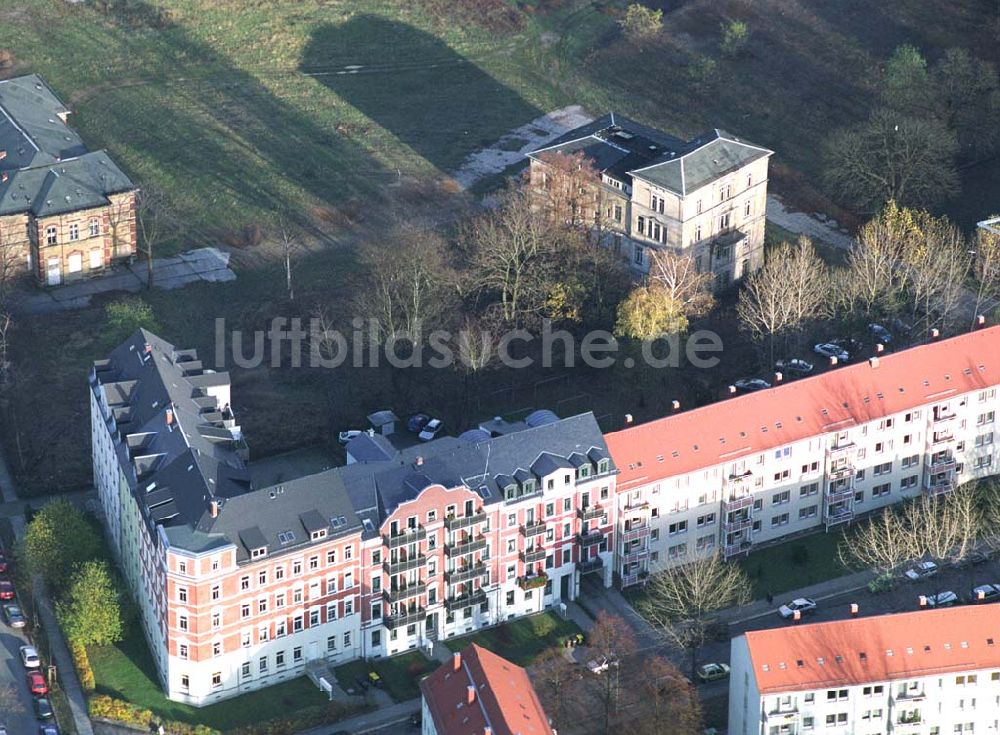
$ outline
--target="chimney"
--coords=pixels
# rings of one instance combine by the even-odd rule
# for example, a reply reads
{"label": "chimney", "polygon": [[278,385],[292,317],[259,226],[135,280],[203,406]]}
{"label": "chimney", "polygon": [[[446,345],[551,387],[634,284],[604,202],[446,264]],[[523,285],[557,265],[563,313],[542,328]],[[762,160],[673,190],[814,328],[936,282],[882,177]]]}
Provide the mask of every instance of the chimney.
{"label": "chimney", "polygon": [[144,353],[148,355],[152,354],[152,347],[150,343],[145,343],[144,346]]}
{"label": "chimney", "polygon": [[875,350],[877,354],[879,354],[883,353],[885,348],[884,344],[878,342],[875,346]]}
{"label": "chimney", "polygon": [[734,385],[729,385],[728,387],[728,391],[730,395],[735,395],[737,391],[736,386]]}
{"label": "chimney", "polygon": [[629,425],[633,423],[633,418],[632,414],[628,413],[624,416],[625,425]]}
{"label": "chimney", "polygon": [[879,368],[880,361],[878,356],[874,356],[869,359],[869,363],[872,368],[875,369]]}
{"label": "chimney", "polygon": [[415,459],[415,464],[418,468],[419,467],[423,466],[424,461],[423,457],[418,455]]}
{"label": "chimney", "polygon": [[778,371],[774,373],[774,381],[775,383],[779,383],[783,381],[783,373],[779,371]]}
{"label": "chimney", "polygon": [[677,400],[673,400],[672,403],[672,410],[675,411],[679,411],[681,407],[681,403]]}
{"label": "chimney", "polygon": [[219,504],[217,500],[212,500],[209,504],[209,510],[211,518],[217,518],[219,511]]}
{"label": "chimney", "polygon": [[453,671],[459,671],[461,667],[461,652],[454,652],[452,659],[452,665]]}
{"label": "chimney", "polygon": [[165,416],[166,424],[168,427],[173,425],[174,421],[174,415],[172,409],[167,408],[165,412]]}
{"label": "chimney", "polygon": [[986,326],[986,317],[980,314],[976,316],[975,325],[976,329],[982,328]]}
{"label": "chimney", "polygon": [[485,726],[483,731],[483,735],[492,735],[493,731],[491,727],[489,726]]}
{"label": "chimney", "polygon": [[471,685],[467,687],[467,695],[466,704],[471,705],[475,703],[476,697],[476,687]]}
{"label": "chimney", "polygon": [[0,174],[0,180],[4,183],[8,182],[9,176],[7,172],[2,172],[2,174]]}
{"label": "chimney", "polygon": [[838,358],[835,356],[830,356],[830,365],[835,367],[838,363]]}
{"label": "chimney", "polygon": [[932,328],[930,331],[930,339],[932,340],[936,340],[938,339],[940,335],[940,331],[936,328]]}
{"label": "chimney", "polygon": [[4,160],[7,156],[7,151],[5,150],[0,150],[0,160]]}

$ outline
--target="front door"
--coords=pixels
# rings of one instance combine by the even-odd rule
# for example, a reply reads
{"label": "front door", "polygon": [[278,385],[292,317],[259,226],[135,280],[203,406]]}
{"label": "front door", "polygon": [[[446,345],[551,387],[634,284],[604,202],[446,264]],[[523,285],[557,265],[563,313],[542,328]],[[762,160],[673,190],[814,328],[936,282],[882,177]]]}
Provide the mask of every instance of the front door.
{"label": "front door", "polygon": [[61,264],[59,258],[49,258],[47,265],[47,285],[59,285],[61,282]]}
{"label": "front door", "polygon": [[318,643],[315,641],[310,641],[307,646],[307,661],[315,660],[318,656]]}
{"label": "front door", "polygon": [[564,601],[571,599],[570,594],[570,587],[571,575],[565,575],[561,577],[560,586],[560,598]]}

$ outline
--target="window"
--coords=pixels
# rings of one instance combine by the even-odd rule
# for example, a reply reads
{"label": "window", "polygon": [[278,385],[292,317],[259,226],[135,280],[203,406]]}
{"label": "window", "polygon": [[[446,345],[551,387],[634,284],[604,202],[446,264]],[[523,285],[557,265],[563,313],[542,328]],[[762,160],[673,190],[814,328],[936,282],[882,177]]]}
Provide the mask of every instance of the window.
{"label": "window", "polygon": [[747,200],[744,207],[744,217],[749,218],[752,213],[752,204],[751,200]]}
{"label": "window", "polygon": [[715,540],[714,535],[708,535],[697,538],[696,542],[696,549],[699,551],[706,551],[714,548]]}
{"label": "window", "polygon": [[99,234],[99,221],[96,219],[91,219],[89,222],[89,237],[97,237]]}
{"label": "window", "polygon": [[645,234],[645,222],[646,218],[642,216],[638,216],[637,221],[637,231],[641,234]]}
{"label": "window", "polygon": [[298,646],[293,649],[293,662],[300,662],[302,659],[302,647]]}
{"label": "window", "polygon": [[82,254],[78,252],[70,254],[67,260],[67,268],[70,273],[77,273],[82,271]]}
{"label": "window", "polygon": [[819,483],[811,483],[811,484],[800,487],[800,498],[810,497],[818,494],[819,487]]}
{"label": "window", "polygon": [[275,637],[278,638],[284,637],[287,633],[287,623],[285,619],[279,619],[275,625]]}
{"label": "window", "polygon": [[188,619],[187,615],[178,615],[178,626],[181,631],[188,631],[189,629]]}
{"label": "window", "polygon": [[731,217],[731,213],[727,213],[719,217],[718,222],[718,228],[720,231],[728,229],[730,227]]}
{"label": "window", "polygon": [[328,550],[326,556],[326,561],[327,565],[332,565],[336,563],[336,550]]}
{"label": "window", "polygon": [[258,632],[258,642],[264,642],[268,641],[270,637],[269,635],[270,631],[269,626],[265,625],[259,627]]}
{"label": "window", "polygon": [[799,519],[807,519],[816,517],[818,512],[818,505],[814,505],[799,509]]}
{"label": "window", "polygon": [[309,570],[315,570],[319,568],[319,556],[313,556],[309,558]]}
{"label": "window", "polygon": [[240,590],[248,590],[250,587],[250,578],[247,574],[247,576],[242,576],[240,582]]}
{"label": "window", "polygon": [[790,491],[782,491],[782,492],[774,494],[772,498],[772,505],[781,505],[790,502]]}
{"label": "window", "polygon": [[336,636],[329,636],[327,639],[327,651],[335,651],[337,647],[336,642]]}
{"label": "window", "polygon": [[301,632],[304,628],[304,617],[301,615],[297,615],[293,618],[292,629],[292,633]]}
{"label": "window", "polygon": [[213,629],[217,629],[221,627],[221,612],[213,612],[211,618],[211,626]]}
{"label": "window", "polygon": [[284,651],[280,651],[275,654],[275,658],[276,668],[283,668],[285,665],[285,655]]}
{"label": "window", "polygon": [[697,527],[700,528],[710,525],[714,524],[716,520],[716,513],[710,513],[697,518]]}
{"label": "window", "polygon": [[891,487],[890,483],[885,483],[872,487],[872,497],[877,498],[886,496],[890,495]]}
{"label": "window", "polygon": [[977,425],[982,425],[993,422],[995,417],[995,411],[990,411],[985,413],[978,415],[977,420]]}
{"label": "window", "polygon": [[89,268],[93,270],[102,268],[104,264],[103,259],[103,251],[99,248],[91,248],[89,255]]}
{"label": "window", "polygon": [[977,435],[975,439],[975,446],[977,448],[989,445],[993,443],[993,432],[988,432],[983,434]]}
{"label": "window", "polygon": [[221,590],[219,585],[214,585],[211,589],[211,600],[215,601],[220,599],[221,594]]}
{"label": "window", "polygon": [[187,574],[187,565],[186,561],[180,560],[178,562],[178,570],[180,574]]}
{"label": "window", "polygon": [[178,597],[179,602],[186,603],[188,600],[188,591],[186,587],[178,587],[177,591]]}
{"label": "window", "polygon": [[189,655],[189,650],[187,644],[179,644],[179,657],[184,660],[188,659]]}
{"label": "window", "polygon": [[638,245],[636,245],[634,249],[634,263],[641,266],[644,262],[644,248]]}
{"label": "window", "polygon": [[263,614],[267,612],[267,598],[262,598],[258,600],[258,614]]}
{"label": "window", "polygon": [[268,670],[268,656],[262,656],[259,660],[259,669],[260,673],[266,673]]}
{"label": "window", "polygon": [[772,517],[771,522],[771,528],[776,527],[788,524],[789,520],[789,513],[784,513],[776,516]]}
{"label": "window", "polygon": [[916,487],[918,482],[918,475],[912,475],[902,479],[900,482],[900,489],[904,490]]}
{"label": "window", "polygon": [[221,656],[222,652],[222,646],[221,642],[217,641],[212,643],[212,656],[217,657]]}
{"label": "window", "polygon": [[687,520],[671,523],[668,527],[668,534],[672,536],[677,535],[682,533],[686,533],[687,529]]}
{"label": "window", "polygon": [[57,244],[57,228],[53,226],[48,226],[45,231],[46,239],[46,244],[50,246]]}
{"label": "window", "polygon": [[241,603],[241,619],[245,619],[250,617],[251,611],[251,607],[249,603]]}
{"label": "window", "polygon": [[890,474],[892,471],[892,462],[887,462],[875,466],[873,472],[873,476],[880,476],[886,474]]}
{"label": "window", "polygon": [[79,225],[75,223],[69,226],[69,241],[75,241],[79,240]]}
{"label": "window", "polygon": [[665,201],[663,197],[660,197],[655,194],[651,194],[651,209],[655,212],[662,214],[665,212]]}
{"label": "window", "polygon": [[292,562],[292,576],[300,576],[302,573],[302,559],[297,559]]}
{"label": "window", "polygon": [[[217,688],[221,687],[222,683],[222,679],[221,672],[213,672],[211,679],[211,683],[213,688]],[[182,678],[182,685],[186,690],[188,687],[188,678],[185,674]]]}
{"label": "window", "polygon": [[252,640],[252,636],[251,631],[243,631],[241,634],[241,647],[246,648],[251,646]]}

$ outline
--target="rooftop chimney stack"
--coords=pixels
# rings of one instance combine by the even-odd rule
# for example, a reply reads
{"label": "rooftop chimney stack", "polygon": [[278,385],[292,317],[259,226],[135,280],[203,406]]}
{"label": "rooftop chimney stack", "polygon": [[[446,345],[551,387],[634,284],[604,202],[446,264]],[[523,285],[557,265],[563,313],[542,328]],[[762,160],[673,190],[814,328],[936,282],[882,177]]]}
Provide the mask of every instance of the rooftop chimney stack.
{"label": "rooftop chimney stack", "polygon": [[778,371],[774,373],[774,379],[775,383],[779,383],[783,381],[783,373],[779,371]]}
{"label": "rooftop chimney stack", "polygon": [[673,400],[672,403],[672,410],[675,411],[679,411],[681,407],[681,403],[677,400]]}
{"label": "rooftop chimney stack", "polygon": [[728,387],[728,391],[730,395],[735,395],[737,391],[736,386],[734,385],[729,385]]}
{"label": "rooftop chimney stack", "polygon": [[626,426],[632,424],[633,420],[633,418],[632,414],[628,413],[626,413],[624,418]]}
{"label": "rooftop chimney stack", "polygon": [[471,685],[467,687],[467,705],[471,705],[475,703],[476,697],[476,687]]}
{"label": "rooftop chimney stack", "polygon": [[2,182],[7,182],[9,178],[8,173],[3,171],[1,175],[0,173],[0,180],[2,180]]}
{"label": "rooftop chimney stack", "polygon": [[830,359],[830,365],[835,367],[838,363],[838,358],[835,356],[831,356]]}
{"label": "rooftop chimney stack", "polygon": [[982,328],[986,326],[986,317],[980,314],[976,316],[975,326],[978,329]]}
{"label": "rooftop chimney stack", "polygon": [[483,735],[492,735],[493,731],[491,727],[489,726],[485,726],[483,731]]}
{"label": "rooftop chimney stack", "polygon": [[461,652],[454,652],[452,659],[452,665],[453,671],[459,671],[461,667]]}
{"label": "rooftop chimney stack", "polygon": [[168,427],[173,425],[174,421],[174,414],[172,409],[167,408],[165,412],[165,417],[166,423]]}
{"label": "rooftop chimney stack", "polygon": [[421,467],[423,465],[424,461],[423,457],[418,455],[415,460],[415,463],[417,467]]}
{"label": "rooftop chimney stack", "polygon": [[879,354],[883,353],[885,348],[884,344],[878,342],[875,346],[875,351]]}
{"label": "rooftop chimney stack", "polygon": [[933,327],[930,331],[930,336],[931,340],[936,340],[940,337],[940,333],[939,329]]}
{"label": "rooftop chimney stack", "polygon": [[218,517],[219,509],[219,504],[217,500],[212,500],[209,505],[209,509],[210,515],[213,519]]}
{"label": "rooftop chimney stack", "polygon": [[878,368],[880,363],[878,356],[874,356],[869,359],[870,366],[874,369]]}

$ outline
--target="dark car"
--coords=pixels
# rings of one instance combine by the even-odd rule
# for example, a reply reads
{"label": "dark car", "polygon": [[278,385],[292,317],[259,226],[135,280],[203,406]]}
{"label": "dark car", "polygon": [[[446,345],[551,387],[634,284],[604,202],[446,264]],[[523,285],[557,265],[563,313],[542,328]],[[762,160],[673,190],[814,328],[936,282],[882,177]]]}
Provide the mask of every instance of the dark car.
{"label": "dark car", "polygon": [[6,623],[13,628],[21,628],[25,627],[26,623],[22,610],[17,604],[5,604],[3,607],[3,612]]}
{"label": "dark car", "polygon": [[422,413],[418,413],[409,417],[407,421],[407,430],[412,433],[419,433],[431,419],[429,415]]}
{"label": "dark car", "polygon": [[39,730],[38,731],[39,735],[59,735],[59,731],[56,725],[51,723],[47,723],[39,726]]}
{"label": "dark car", "polygon": [[851,338],[838,338],[830,341],[852,355],[855,355],[859,353],[863,350],[863,345],[858,340]]}
{"label": "dark car", "polygon": [[359,676],[355,678],[355,682],[361,691],[367,691],[370,685],[368,680],[366,676]]}
{"label": "dark car", "polygon": [[34,697],[33,704],[36,718],[42,721],[46,721],[52,719],[54,715],[50,700],[46,696]]}
{"label": "dark car", "polygon": [[775,364],[775,370],[785,373],[804,375],[812,373],[814,365],[802,359],[794,358],[786,360],[778,360]]}
{"label": "dark car", "polygon": [[13,600],[15,597],[15,591],[12,582],[5,580],[0,580],[0,600]]}
{"label": "dark car", "polygon": [[1000,601],[1000,585],[996,584],[985,584],[973,588],[970,593],[970,602],[975,603],[984,603]]}
{"label": "dark car", "polygon": [[739,390],[745,392],[754,392],[767,389],[771,387],[770,383],[762,379],[756,378],[741,378],[736,380],[733,385]]}

